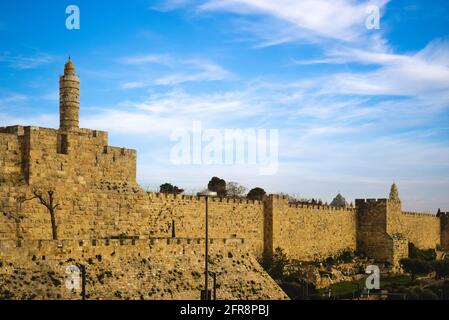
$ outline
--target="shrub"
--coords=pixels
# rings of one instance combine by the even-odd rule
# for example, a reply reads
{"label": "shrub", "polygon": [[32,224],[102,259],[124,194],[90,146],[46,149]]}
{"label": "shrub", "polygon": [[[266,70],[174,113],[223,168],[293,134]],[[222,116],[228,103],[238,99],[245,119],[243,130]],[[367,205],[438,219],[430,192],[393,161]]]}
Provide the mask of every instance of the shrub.
{"label": "shrub", "polygon": [[449,260],[441,260],[439,261],[435,261],[433,264],[433,269],[435,270],[437,278],[445,278],[449,276]]}
{"label": "shrub", "polygon": [[420,300],[437,300],[439,299],[438,295],[431,290],[429,289],[423,289],[421,292],[420,297],[419,295]]}
{"label": "shrub", "polygon": [[427,261],[435,261],[436,259],[436,253],[435,249],[425,249],[425,250],[417,248],[413,243],[409,243],[409,258],[413,259],[417,259]]}
{"label": "shrub", "polygon": [[336,264],[337,262],[337,260],[333,257],[329,257],[325,259],[324,263],[328,266],[332,266]]}
{"label": "shrub", "polygon": [[282,279],[284,275],[284,271],[286,266],[289,264],[289,260],[283,250],[284,249],[277,247],[279,248],[276,248],[272,258],[264,263],[265,264],[265,268],[273,279]]}
{"label": "shrub", "polygon": [[344,263],[348,263],[353,261],[355,256],[354,253],[348,250],[346,250],[340,255],[339,260],[343,261]]}
{"label": "shrub", "polygon": [[405,258],[400,261],[402,267],[406,272],[411,274],[412,275],[412,279],[414,279],[416,275],[421,274],[427,274],[432,271],[432,266],[429,262],[424,260],[416,259]]}

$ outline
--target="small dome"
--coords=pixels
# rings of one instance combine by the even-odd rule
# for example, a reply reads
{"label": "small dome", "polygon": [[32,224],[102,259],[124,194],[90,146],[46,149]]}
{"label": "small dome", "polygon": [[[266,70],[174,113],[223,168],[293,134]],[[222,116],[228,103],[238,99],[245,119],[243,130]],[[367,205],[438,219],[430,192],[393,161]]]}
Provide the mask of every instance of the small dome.
{"label": "small dome", "polygon": [[64,70],[64,74],[68,74],[73,75],[75,74],[75,67],[70,57],[69,58],[65,65]]}
{"label": "small dome", "polygon": [[338,193],[336,197],[333,200],[330,205],[330,206],[339,207],[348,207],[348,204],[345,198],[339,193]]}

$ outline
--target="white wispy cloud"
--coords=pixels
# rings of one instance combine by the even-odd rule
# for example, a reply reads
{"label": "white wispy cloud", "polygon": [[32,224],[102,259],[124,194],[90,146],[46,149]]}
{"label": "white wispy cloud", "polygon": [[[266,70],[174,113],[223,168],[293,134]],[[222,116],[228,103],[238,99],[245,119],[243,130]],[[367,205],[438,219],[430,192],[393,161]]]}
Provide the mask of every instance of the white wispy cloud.
{"label": "white wispy cloud", "polygon": [[136,65],[149,64],[156,64],[171,65],[173,62],[173,58],[168,54],[147,54],[143,55],[138,55],[120,58],[119,61],[120,62],[124,64]]}
{"label": "white wispy cloud", "polygon": [[29,125],[35,126],[51,128],[55,128],[59,123],[59,119],[57,114],[45,114],[25,116],[13,116],[8,113],[4,113],[0,112],[0,126],[9,126],[16,125],[31,126]]}
{"label": "white wispy cloud", "polygon": [[228,92],[207,94],[193,94],[180,90],[173,90],[160,94],[153,94],[146,99],[135,101],[124,101],[115,106],[104,108],[95,113],[82,118],[83,126],[102,129],[123,134],[156,134],[168,137],[173,130],[181,128],[191,129],[193,121],[202,121],[209,127],[217,126],[221,127],[226,124],[232,123],[233,119],[239,119],[246,117],[255,116],[260,109],[260,105],[251,104],[255,102],[247,92]]}
{"label": "white wispy cloud", "polygon": [[121,88],[126,90],[129,89],[137,89],[146,87],[147,86],[151,84],[141,81],[132,81],[130,82],[124,82],[120,84],[120,86]]}
{"label": "white wispy cloud", "polygon": [[20,102],[22,102],[28,100],[28,96],[21,94],[13,94],[11,95],[0,97],[0,107],[12,107],[16,104]]}
{"label": "white wispy cloud", "polygon": [[[414,54],[399,54],[380,52],[374,52],[352,49],[336,53],[330,58],[329,63],[359,63],[379,66],[373,71],[341,73],[330,76],[325,90],[332,93],[345,94],[378,95],[407,96],[421,98],[437,95],[442,98],[441,104],[448,103],[447,96],[449,89],[449,42],[437,40],[430,43],[422,50]],[[331,60],[336,57],[336,61]]]}
{"label": "white wispy cloud", "polygon": [[4,53],[0,53],[0,62],[5,64],[12,68],[22,70],[33,69],[51,62],[54,61],[54,57],[48,54],[40,53],[33,55],[28,56],[18,55],[13,55],[7,52],[2,52]]}
{"label": "white wispy cloud", "polygon": [[367,6],[376,6],[382,11],[390,0],[373,0],[367,1],[345,0],[229,0],[181,1],[169,0],[156,7],[164,11],[173,10],[179,8],[193,7],[195,12],[199,14],[211,12],[230,12],[242,16],[249,16],[262,17],[256,22],[246,21],[241,27],[246,30],[250,30],[263,39],[261,46],[267,46],[294,41],[310,41],[314,42],[321,39],[329,39],[347,42],[355,42],[368,33],[364,23],[368,17]]}
{"label": "white wispy cloud", "polygon": [[191,72],[187,72],[175,73],[164,76],[156,80],[156,84],[165,85],[174,85],[186,82],[211,81],[219,81],[228,79],[231,77],[231,73],[221,66],[211,61],[204,59],[196,59],[192,60],[188,60],[183,63],[197,70]]}
{"label": "white wispy cloud", "polygon": [[217,63],[209,59],[201,58],[180,58],[167,54],[146,54],[144,55],[137,55],[120,58],[119,62],[124,64],[131,65],[141,68],[150,64],[157,64],[166,68],[158,75],[152,75],[150,79],[144,75],[137,76],[137,78],[129,81],[121,82],[121,89],[135,89],[147,87],[154,85],[172,86],[187,82],[218,81],[227,80],[232,78],[232,73]]}

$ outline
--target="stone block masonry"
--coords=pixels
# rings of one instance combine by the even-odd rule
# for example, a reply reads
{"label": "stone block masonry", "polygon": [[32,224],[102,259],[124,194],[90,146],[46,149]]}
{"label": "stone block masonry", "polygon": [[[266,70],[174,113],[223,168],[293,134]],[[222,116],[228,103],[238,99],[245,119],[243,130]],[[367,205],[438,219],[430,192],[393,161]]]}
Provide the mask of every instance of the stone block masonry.
{"label": "stone block masonry", "polygon": [[339,208],[327,206],[311,205],[295,205],[289,204],[286,196],[280,196],[272,195],[266,200],[267,229],[265,235],[265,240],[266,246],[265,255],[269,257],[277,247],[284,249],[288,256],[293,259],[304,260],[320,260],[330,256],[337,255],[343,251],[347,250],[352,251],[356,251],[356,213],[355,209],[349,208]]}
{"label": "stone block masonry", "polygon": [[[0,299],[81,299],[80,291],[67,289],[66,282],[70,274],[66,272],[68,267],[78,263],[84,266],[86,273],[86,299],[183,299],[198,300],[203,283],[204,239],[192,238],[153,238],[145,240],[39,241],[23,241],[18,248],[15,242],[7,241],[0,242]],[[287,299],[286,295],[265,272],[254,258],[248,253],[242,239],[211,239],[210,248],[210,270],[217,274],[217,298],[221,300],[274,299]]]}
{"label": "stone block masonry", "polygon": [[[22,126],[0,127],[0,289],[0,298],[23,298],[78,299],[80,292],[69,292],[62,287],[66,263],[82,263],[88,267],[89,297],[96,299],[112,298],[151,299],[165,299],[198,298],[202,274],[205,199],[191,196],[147,193],[136,183],[136,150],[108,146],[108,132],[79,128],[79,79],[76,75],[74,64],[70,59],[65,66],[64,74],[60,79],[60,127],[56,129]],[[211,198],[209,207],[210,217],[209,231],[212,242],[212,261],[221,282],[219,297],[233,299],[280,299],[286,296],[261,268],[257,261],[272,256],[276,248],[282,248],[290,258],[304,261],[319,260],[338,255],[347,250],[361,252],[372,258],[397,265],[400,259],[408,255],[408,243],[412,242],[420,248],[439,248],[449,250],[449,217],[443,213],[438,216],[428,214],[402,212],[398,190],[393,184],[389,199],[358,199],[355,208],[296,204],[290,204],[285,196],[272,195],[262,202],[227,198]],[[58,239],[54,241],[49,210],[32,196],[37,190],[44,194],[52,190],[56,206],[55,217]]]}

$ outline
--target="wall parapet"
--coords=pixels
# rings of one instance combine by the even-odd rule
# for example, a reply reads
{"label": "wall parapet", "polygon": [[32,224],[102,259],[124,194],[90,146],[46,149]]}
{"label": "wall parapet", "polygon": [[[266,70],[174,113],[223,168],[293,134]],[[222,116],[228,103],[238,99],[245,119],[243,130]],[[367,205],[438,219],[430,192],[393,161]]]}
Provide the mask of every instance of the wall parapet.
{"label": "wall parapet", "polygon": [[[66,240],[22,240],[18,241],[14,240],[0,240],[0,252],[6,249],[26,248],[28,249],[35,250],[62,249],[66,247],[71,247],[71,248],[88,246],[101,247],[140,246],[169,245],[180,245],[201,244],[205,244],[205,238],[185,237],[176,238],[166,237],[152,237],[148,239],[100,239],[78,240],[74,240],[70,239]],[[229,244],[236,245],[245,244],[245,240],[242,238],[209,238],[209,242],[211,245],[216,244]]]}
{"label": "wall parapet", "polygon": [[383,203],[387,203],[388,201],[388,199],[384,198],[368,198],[364,199],[356,199],[355,202],[357,204],[368,204]]}
{"label": "wall parapet", "polygon": [[407,215],[417,216],[421,216],[430,217],[438,219],[438,218],[435,214],[428,212],[414,212],[406,211],[402,211],[402,214]]}
{"label": "wall parapet", "polygon": [[24,134],[24,126],[16,125],[14,126],[0,127],[0,133],[5,134],[9,134],[21,136]]}
{"label": "wall parapet", "polygon": [[105,154],[109,154],[125,156],[136,155],[137,153],[138,152],[134,149],[123,148],[119,147],[109,146],[105,146],[104,148],[104,152]]}
{"label": "wall parapet", "polygon": [[297,208],[312,209],[316,209],[326,211],[339,211],[351,213],[354,213],[356,209],[355,208],[347,207],[340,207],[325,205],[315,205],[311,204],[295,203],[290,203],[288,204],[290,208]]}
{"label": "wall parapet", "polygon": [[[204,197],[200,197],[191,195],[178,195],[166,193],[152,192],[146,192],[150,198],[158,198],[162,200],[174,200],[176,199],[194,201],[199,201]],[[208,201],[218,203],[222,202],[224,203],[247,204],[253,204],[262,205],[263,202],[258,200],[253,200],[236,198],[224,197],[210,197]]]}
{"label": "wall parapet", "polygon": [[271,194],[267,197],[278,200],[288,200],[288,196],[284,195],[275,194]]}

